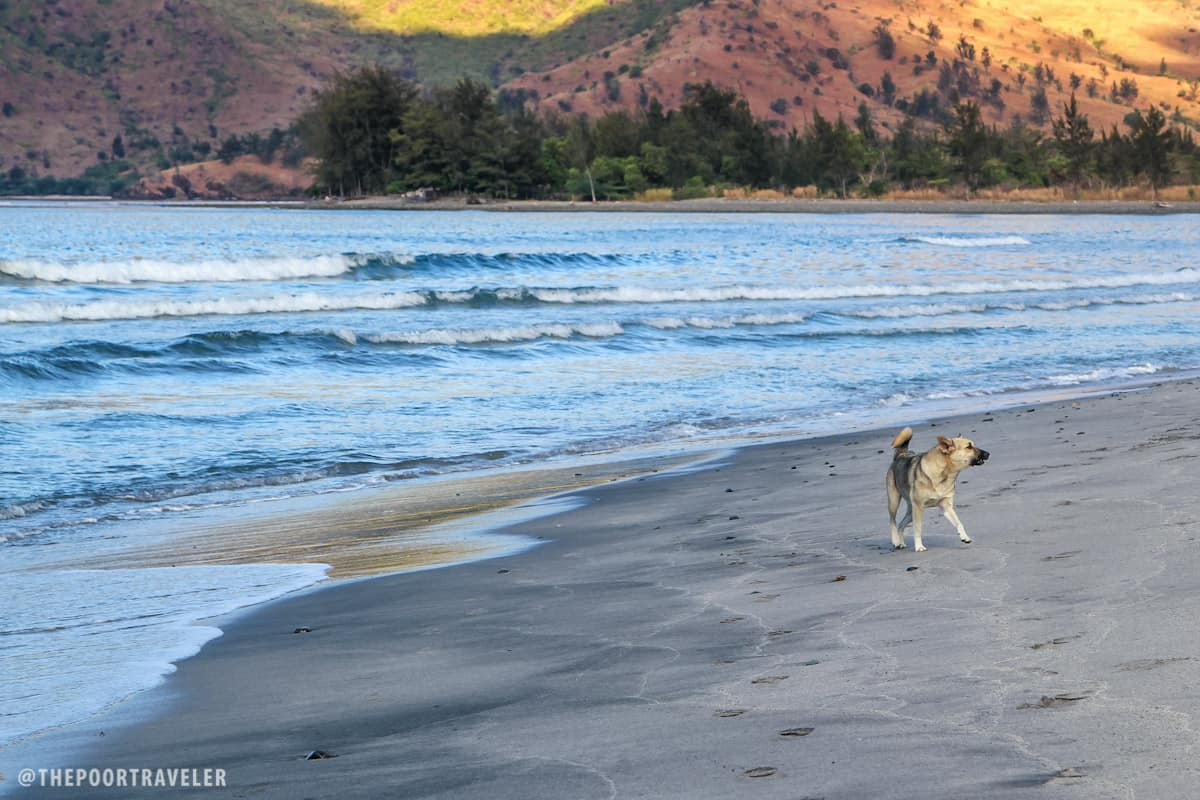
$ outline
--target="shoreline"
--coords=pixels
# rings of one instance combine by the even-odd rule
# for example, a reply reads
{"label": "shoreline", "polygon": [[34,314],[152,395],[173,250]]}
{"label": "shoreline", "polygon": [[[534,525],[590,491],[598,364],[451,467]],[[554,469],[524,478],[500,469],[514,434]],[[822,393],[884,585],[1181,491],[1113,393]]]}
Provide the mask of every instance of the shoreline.
{"label": "shoreline", "polygon": [[[607,796],[610,785],[647,786],[667,775],[699,797],[747,792],[748,770],[770,767],[767,796],[797,789],[790,779],[813,778],[803,791],[873,791],[878,796],[912,796],[917,778],[956,752],[968,759],[983,745],[999,758],[952,779],[939,772],[943,793],[921,789],[933,798],[1072,785],[1104,797],[1129,778],[1110,759],[1058,756],[1049,736],[1017,746],[1001,721],[1048,725],[1057,735],[1104,744],[1078,717],[1105,712],[1097,682],[1044,666],[1018,670],[1012,662],[1078,658],[1080,635],[1059,631],[1063,621],[1002,603],[1009,581],[1038,581],[1036,604],[1075,615],[1074,603],[1119,601],[1088,581],[1068,588],[1074,600],[1054,599],[1054,580],[1081,576],[1076,563],[1096,564],[1088,535],[1132,513],[1100,493],[1101,512],[1073,502],[1032,504],[1014,494],[1066,499],[1064,481],[1084,471],[1103,486],[1120,487],[1135,473],[1153,503],[1165,490],[1122,458],[1151,459],[1186,446],[1186,437],[1145,423],[1153,417],[1185,423],[1195,415],[1196,378],[1148,382],[1145,391],[1123,395],[1081,387],[1076,399],[916,424],[918,448],[930,443],[937,428],[957,422],[999,459],[965,476],[958,503],[977,545],[961,549],[947,523],[929,522],[929,554],[888,551],[879,486],[888,431],[853,431],[820,438],[750,444],[703,468],[572,491],[587,505],[499,531],[551,539],[531,551],[434,570],[335,583],[238,613],[215,640],[158,687],[130,698],[115,712],[62,733],[61,752],[88,763],[138,763],[225,767],[237,785],[257,784],[265,796],[291,797],[303,784],[331,791],[365,783],[364,798],[403,788],[407,796],[540,796],[518,792],[564,781],[582,797]],[[1126,567],[1138,572],[1142,589],[1168,568],[1166,545],[1150,536],[1149,554],[1133,548],[1102,576],[1124,591]],[[1161,512],[1160,526],[1176,547],[1197,500]],[[998,691],[1015,702],[989,709],[963,745],[961,716]],[[1143,642],[1135,648],[1149,658],[1117,671],[1157,669],[1189,661]],[[918,729],[938,741],[903,744],[861,725]],[[1052,520],[1070,524],[1075,514],[1090,515],[1057,541],[1029,538]],[[900,783],[885,784],[878,765],[892,763],[888,748],[904,749]],[[992,667],[975,663],[971,647],[990,649],[994,633],[1007,648]],[[780,738],[776,730],[819,720],[820,737]],[[838,590],[859,584],[872,597],[830,593],[833,572],[848,575]],[[531,738],[501,746],[484,732],[514,729]],[[887,639],[859,643],[836,618]],[[304,763],[302,751],[328,749],[340,758]],[[1081,649],[1094,654],[1114,633],[1102,630]],[[1033,472],[1061,477],[1014,492]],[[1009,514],[1027,523],[1015,533],[996,530]],[[920,715],[891,712],[897,701],[929,709]],[[889,616],[881,591],[905,608],[905,615]],[[925,693],[933,680],[949,683],[940,700]],[[856,770],[823,767],[813,751]],[[1090,458],[1063,464],[1086,441]],[[98,744],[97,731],[133,721]],[[1013,577],[1007,567],[1018,561],[1033,572]],[[881,677],[901,684],[883,691],[872,688]],[[981,773],[1000,782],[978,792]],[[940,653],[933,665],[921,656],[932,647]],[[989,618],[998,614],[1005,624],[991,632]],[[946,606],[933,615],[923,609],[931,601]],[[914,639],[896,642],[898,624]],[[65,790],[33,796],[85,796]],[[815,687],[796,674],[822,676]]]}
{"label": "shoreline", "polygon": [[685,213],[874,214],[1061,215],[1145,215],[1200,214],[1200,201],[1171,201],[1160,205],[1151,200],[1035,200],[953,199],[923,200],[901,199],[826,199],[792,198],[762,200],[747,198],[705,198],[689,200],[653,201],[624,200],[591,202],[586,201],[494,200],[472,204],[460,197],[421,202],[406,201],[395,195],[331,201],[285,199],[267,200],[147,200],[104,197],[30,196],[0,198],[0,202],[39,203],[109,203],[184,208],[273,208],[284,210],[468,211],[535,213]]}
{"label": "shoreline", "polygon": [[1161,207],[1152,201],[1039,201],[1017,200],[912,200],[812,199],[792,198],[773,200],[726,198],[711,198],[659,202],[647,201],[603,201],[595,203],[583,201],[494,201],[473,205],[458,199],[416,203],[395,198],[378,197],[329,203],[310,203],[305,208],[408,211],[451,211],[605,213],[711,213],[858,214],[885,213],[908,214],[1047,215],[1080,214],[1144,215],[1200,213],[1200,201],[1173,202]]}

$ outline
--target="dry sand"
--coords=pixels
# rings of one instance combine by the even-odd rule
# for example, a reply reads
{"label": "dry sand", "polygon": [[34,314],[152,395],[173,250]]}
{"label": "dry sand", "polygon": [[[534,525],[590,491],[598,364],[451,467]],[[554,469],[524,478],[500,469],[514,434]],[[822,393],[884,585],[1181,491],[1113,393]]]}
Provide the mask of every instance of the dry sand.
{"label": "dry sand", "polygon": [[[161,686],[58,738],[59,746],[83,749],[59,760],[72,766],[195,766],[227,769],[228,790],[29,790],[28,797],[438,798],[504,800],[591,798],[1172,798],[1192,796],[1200,784],[1199,733],[1200,505],[1200,384],[1186,379],[1146,389],[915,425],[914,447],[930,446],[938,433],[969,435],[993,454],[989,463],[962,475],[957,508],[976,543],[963,546],[937,511],[927,516],[926,553],[889,549],[883,483],[893,430],[757,445],[685,472],[584,489],[585,506],[515,528],[545,543],[522,554],[443,569],[343,583],[246,613]],[[337,757],[303,760],[314,749]]]}

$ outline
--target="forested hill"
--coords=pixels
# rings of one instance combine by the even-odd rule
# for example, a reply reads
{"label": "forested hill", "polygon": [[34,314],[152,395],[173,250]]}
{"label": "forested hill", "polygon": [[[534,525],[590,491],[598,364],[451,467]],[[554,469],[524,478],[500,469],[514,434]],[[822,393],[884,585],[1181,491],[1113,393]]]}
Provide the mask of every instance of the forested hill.
{"label": "forested hill", "polygon": [[949,4],[904,0],[482,0],[410,0],[388,3],[377,0],[0,0],[0,170],[28,175],[132,175],[210,157],[231,137],[287,128],[335,74],[375,62],[427,87],[450,85],[464,75],[546,110],[569,114],[643,109],[656,97],[667,110],[681,105],[686,87],[709,80],[746,96],[751,112],[782,132],[811,123],[817,111],[827,119],[852,118],[864,102],[882,128],[894,130],[908,112],[935,125],[945,122],[956,100],[978,103],[985,123],[1006,127],[1015,120],[1046,130],[1073,90],[1097,130],[1119,124],[1133,111],[1157,106],[1172,123],[1193,127],[1200,116],[1200,16],[1192,0],[964,0]]}

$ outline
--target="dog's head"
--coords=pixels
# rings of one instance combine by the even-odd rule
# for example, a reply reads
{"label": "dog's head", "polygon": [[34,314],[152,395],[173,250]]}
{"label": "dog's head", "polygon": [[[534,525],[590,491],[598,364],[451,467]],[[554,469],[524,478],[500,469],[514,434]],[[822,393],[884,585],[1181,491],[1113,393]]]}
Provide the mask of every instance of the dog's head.
{"label": "dog's head", "polygon": [[990,454],[986,451],[979,448],[970,440],[960,436],[952,439],[939,435],[937,450],[952,463],[956,470],[960,470],[970,466],[982,465],[987,460]]}

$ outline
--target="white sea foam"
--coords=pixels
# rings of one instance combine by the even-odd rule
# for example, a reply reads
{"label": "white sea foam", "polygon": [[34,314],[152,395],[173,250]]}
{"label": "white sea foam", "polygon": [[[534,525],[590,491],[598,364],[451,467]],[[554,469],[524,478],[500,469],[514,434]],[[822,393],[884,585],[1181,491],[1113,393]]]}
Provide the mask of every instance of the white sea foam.
{"label": "white sea foam", "polygon": [[613,322],[580,325],[552,324],[475,329],[442,329],[362,335],[361,339],[378,344],[450,345],[523,342],[546,338],[566,339],[575,336],[598,338],[620,335],[625,330],[620,324]]}
{"label": "white sea foam", "polygon": [[88,321],[219,315],[245,315],[354,310],[391,310],[423,305],[429,301],[425,294],[413,292],[345,295],[306,293],[242,298],[218,298],[203,300],[105,300],[78,304],[30,303],[0,309],[0,323],[40,323],[66,321]]}
{"label": "white sea foam", "polygon": [[[0,308],[0,323],[37,323],[82,320],[139,319],[210,315],[246,315],[355,310],[393,310],[428,305],[432,303],[466,304],[488,295],[507,302],[527,302],[531,299],[550,304],[651,304],[689,302],[821,300],[879,297],[914,297],[1055,291],[1200,283],[1200,270],[1188,268],[1170,272],[1121,274],[1074,279],[1024,279],[916,284],[855,284],[807,287],[735,286],[696,288],[613,287],[601,288],[535,288],[513,287],[427,292],[413,291],[346,295],[312,292],[254,297],[193,300],[101,300],[76,304],[33,302]],[[1185,294],[1151,296],[1146,302],[1159,302],[1189,299]],[[1066,302],[1104,303],[1099,299]]]}
{"label": "white sea foam", "polygon": [[961,248],[1012,246],[1031,245],[1029,241],[1021,236],[1013,235],[993,237],[960,237],[938,236],[916,236],[906,237],[905,241]]}
{"label": "white sea foam", "polygon": [[680,302],[718,302],[736,300],[815,300],[866,297],[918,297],[942,295],[966,295],[1017,292],[1058,291],[1077,289],[1110,288],[1200,283],[1200,270],[1188,268],[1170,272],[1132,273],[1071,279],[1041,278],[913,284],[868,283],[802,287],[737,285],[717,287],[678,288],[626,287],[520,289],[496,290],[499,299],[520,299],[528,297],[547,303],[620,303],[643,304]]}
{"label": "white sea foam", "polygon": [[969,388],[939,391],[918,396],[910,393],[899,392],[879,400],[880,405],[888,407],[906,406],[925,401],[941,401],[985,397],[1052,387],[1064,387],[1095,383],[1101,383],[1156,374],[1169,368],[1159,364],[1145,363],[1121,367],[1102,367],[1083,372],[1058,374],[1007,385],[999,385],[988,388]]}
{"label": "white sea foam", "polygon": [[1084,372],[1060,374],[1048,377],[1048,381],[1055,385],[1075,385],[1155,374],[1163,370],[1163,366],[1150,363],[1145,363],[1123,367],[1110,367],[1098,368]]}
{"label": "white sea foam", "polygon": [[737,326],[765,326],[795,324],[803,322],[808,319],[808,314],[750,314],[720,317],[702,317],[698,316],[682,317],[660,317],[643,320],[642,324],[662,330],[669,330],[689,327],[703,329],[731,328]]}
{"label": "white sea foam", "polygon": [[344,274],[355,266],[354,258],[343,255],[308,257],[229,260],[207,260],[192,262],[175,262],[147,259],[107,262],[62,263],[27,261],[0,261],[0,274],[23,279],[60,283],[91,284],[126,284],[142,282],[170,283],[261,281],[305,278],[334,277]]}

